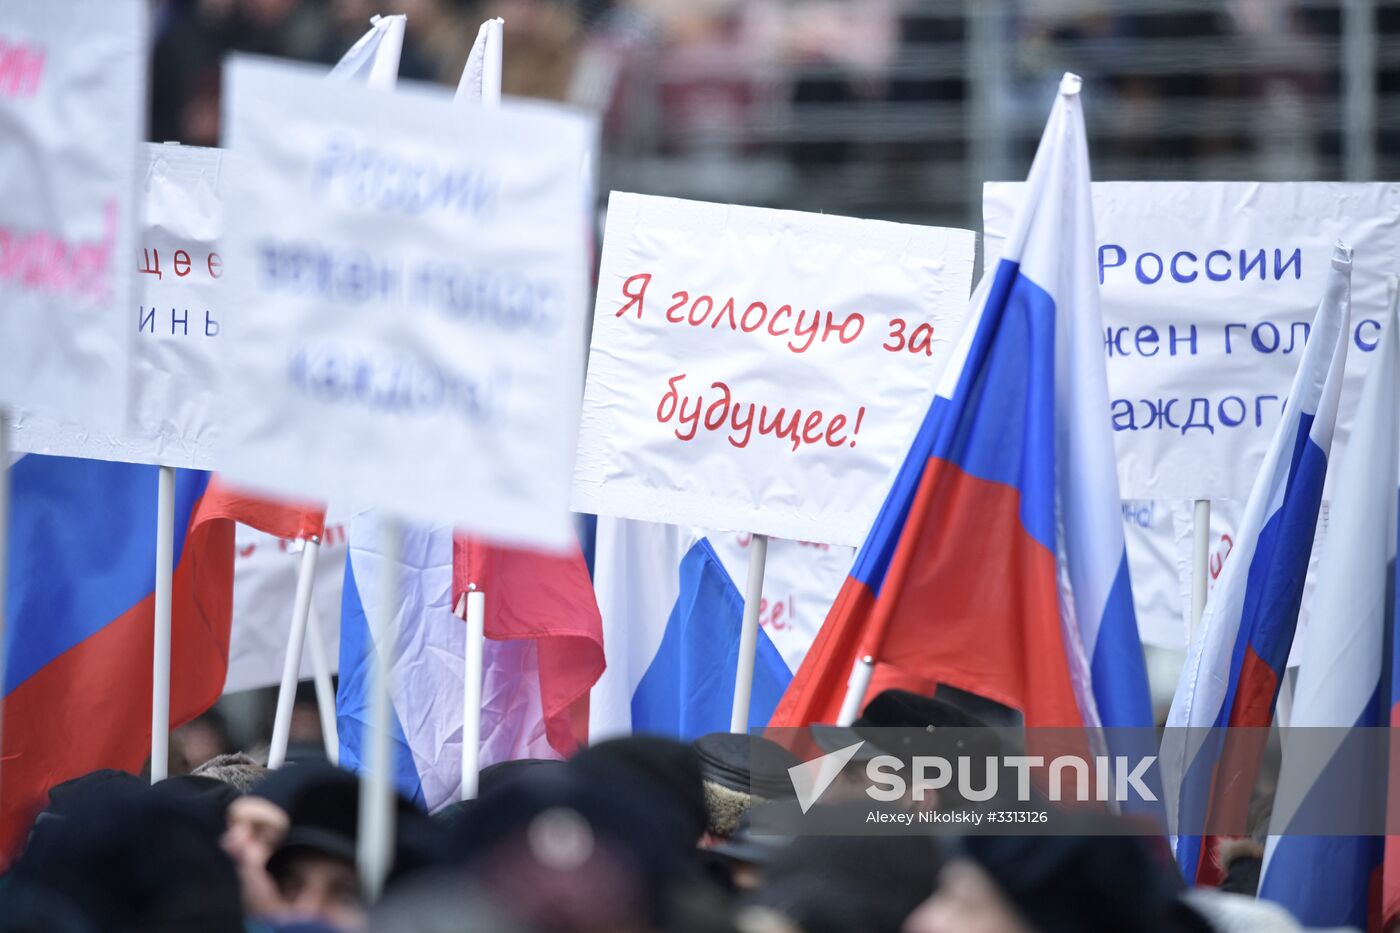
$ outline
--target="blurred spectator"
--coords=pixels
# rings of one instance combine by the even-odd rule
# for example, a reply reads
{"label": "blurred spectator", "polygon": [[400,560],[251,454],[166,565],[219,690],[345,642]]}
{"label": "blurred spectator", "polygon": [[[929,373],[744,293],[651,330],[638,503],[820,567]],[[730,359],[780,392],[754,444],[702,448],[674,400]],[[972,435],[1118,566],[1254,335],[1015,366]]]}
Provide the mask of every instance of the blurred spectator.
{"label": "blurred spectator", "polygon": [[[911,913],[932,894],[942,858],[936,841],[926,836],[801,836],[773,855],[766,867],[763,885],[749,899],[749,904],[781,915],[806,933],[833,933],[857,929],[873,933],[897,933]],[[871,807],[867,804],[837,804],[863,816]]]}
{"label": "blurred spectator", "polygon": [[1077,831],[1073,835],[1034,837],[975,835],[964,838],[964,853],[940,873],[937,890],[908,921],[906,933],[957,933],[974,929],[1007,933],[1049,933],[1072,930],[1154,933],[1177,929],[1208,929],[1177,900],[1183,883],[1174,865],[1157,862],[1137,836],[1115,835],[1123,827],[1114,817],[1087,814],[1061,820],[1061,826]]}
{"label": "blurred spectator", "polygon": [[212,709],[174,731],[189,768],[196,767],[216,757],[234,752],[236,748],[230,736],[228,725],[222,714]]}
{"label": "blurred spectator", "polygon": [[640,735],[608,740],[581,750],[570,762],[570,769],[596,784],[632,788],[654,799],[657,811],[656,818],[665,822],[653,828],[653,834],[661,837],[678,851],[692,850],[705,833],[709,821],[700,763],[694,750],[690,746],[668,738]]}
{"label": "blurred spectator", "polygon": [[98,930],[152,933],[199,930],[211,933],[243,933],[243,919],[238,878],[231,863],[194,813],[180,800],[129,788],[117,791],[120,782],[106,781],[79,800],[63,802],[55,818],[38,821],[25,852],[13,872],[14,881],[40,889],[68,903]]}
{"label": "blurred spectator", "polygon": [[708,819],[706,845],[730,839],[738,830],[752,806],[773,800],[793,797],[793,792],[787,769],[801,763],[784,748],[762,737],[728,733],[711,733],[695,740],[692,744],[700,764]]}

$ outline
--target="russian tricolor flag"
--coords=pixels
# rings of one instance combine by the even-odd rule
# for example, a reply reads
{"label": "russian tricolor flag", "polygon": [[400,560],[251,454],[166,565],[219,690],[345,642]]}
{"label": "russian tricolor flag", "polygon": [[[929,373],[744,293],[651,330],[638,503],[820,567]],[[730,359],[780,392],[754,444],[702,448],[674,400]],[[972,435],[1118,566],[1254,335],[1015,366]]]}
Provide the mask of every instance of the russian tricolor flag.
{"label": "russian tricolor flag", "polygon": [[[595,740],[634,733],[662,734],[685,740],[729,729],[744,599],[709,540],[694,531],[671,525],[599,516],[596,537],[595,586],[604,628],[607,668],[590,697],[590,736]],[[767,722],[793,675],[765,628],[759,628],[749,726],[761,729]]]}
{"label": "russian tricolor flag", "polygon": [[1096,269],[1088,156],[1077,76],[1065,75],[1028,178],[1026,193],[1002,258],[981,283],[958,349],[846,584],[774,717],[774,726],[836,721],[853,663],[866,655],[878,662],[869,693],[895,685],[929,694],[941,682],[1021,710],[1027,726],[1150,726],[1151,716],[1144,662],[1132,606],[1111,431]]}
{"label": "russian tricolor flag", "polygon": [[[1397,491],[1400,485],[1400,348],[1396,333],[1396,314],[1392,307],[1374,355],[1357,411],[1347,452],[1334,487],[1327,546],[1321,555],[1308,625],[1300,637],[1296,654],[1300,661],[1290,727],[1378,727],[1388,723],[1394,701],[1387,662],[1394,607],[1388,603],[1396,553]],[[1290,835],[1285,815],[1275,810],[1259,894],[1288,908],[1304,926],[1382,929],[1378,912],[1383,843],[1381,837]],[[1387,761],[1376,761],[1374,769],[1328,767],[1328,762],[1300,756],[1298,746],[1285,743],[1278,792],[1279,800],[1304,800],[1314,778],[1325,774],[1325,793],[1335,799],[1351,788],[1359,801],[1385,776]]]}
{"label": "russian tricolor flag", "polygon": [[[4,760],[0,767],[0,863],[23,842],[34,813],[45,805],[49,787],[101,767],[139,772],[150,751],[157,486],[157,467],[28,454],[12,465],[3,736]],[[233,524],[217,521],[207,472],[180,470],[176,474],[170,716],[174,727],[204,711],[219,697],[224,681],[232,598]]]}
{"label": "russian tricolor flag", "polygon": [[[1287,400],[1283,418],[1269,448],[1247,504],[1236,543],[1190,645],[1167,723],[1169,729],[1192,727],[1269,727],[1292,643],[1319,512],[1345,368],[1351,297],[1351,250],[1339,243],[1334,249],[1328,281]],[[1222,746],[1218,737],[1203,744],[1182,732],[1169,732],[1162,749],[1162,767],[1181,778],[1176,851],[1178,863],[1187,877],[1205,883],[1219,882],[1219,869],[1210,853],[1212,842],[1196,834],[1211,813],[1244,812],[1253,779],[1234,768],[1240,759],[1225,759],[1232,770],[1228,781],[1216,776]]]}
{"label": "russian tricolor flag", "polygon": [[[101,767],[139,772],[150,753],[151,700],[158,467],[28,453],[10,467],[11,500],[2,763],[0,773],[0,863],[17,849],[51,786]],[[321,513],[234,493],[202,471],[176,470],[170,705],[172,729],[202,713],[219,697],[225,681],[231,616],[235,520],[286,538],[320,533]]]}
{"label": "russian tricolor flag", "polygon": [[455,537],[451,527],[403,527],[393,593],[384,593],[383,516],[365,511],[351,521],[342,600],[340,675],[336,701],[341,765],[360,771],[369,741],[369,683],[374,620],[387,603],[393,607],[392,643],[388,646],[396,786],[402,793],[433,811],[456,799],[460,790],[466,624],[453,614],[459,595],[472,583],[484,592],[486,613],[480,741],[480,767],[515,758],[563,758],[574,752],[579,736],[573,725],[574,708],[601,674],[604,664],[601,623],[580,549],[561,555],[494,547]]}

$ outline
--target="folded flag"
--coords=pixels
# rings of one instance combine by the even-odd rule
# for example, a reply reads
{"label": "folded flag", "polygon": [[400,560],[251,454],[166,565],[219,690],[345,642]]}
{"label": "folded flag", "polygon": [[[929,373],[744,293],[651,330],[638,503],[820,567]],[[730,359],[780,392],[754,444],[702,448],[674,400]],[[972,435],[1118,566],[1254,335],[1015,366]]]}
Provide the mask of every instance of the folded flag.
{"label": "folded flag", "polygon": [[[1374,354],[1355,416],[1345,459],[1341,462],[1329,513],[1328,546],[1321,555],[1308,627],[1301,632],[1295,656],[1300,660],[1289,727],[1378,727],[1388,723],[1394,700],[1387,663],[1387,644],[1394,621],[1392,581],[1396,551],[1397,492],[1400,488],[1400,355],[1396,313],[1392,307]],[[1260,896],[1285,906],[1304,926],[1382,929],[1379,914],[1367,909],[1378,904],[1383,842],[1378,836],[1320,836],[1288,833],[1287,817],[1276,808],[1262,873]],[[1314,760],[1316,749],[1285,743],[1278,787],[1279,800],[1303,800],[1312,781],[1322,775],[1327,796],[1360,800],[1384,782],[1388,762],[1380,759],[1364,770],[1339,758],[1333,763]]]}
{"label": "folded flag", "polygon": [[584,700],[605,668],[602,622],[581,548],[576,541],[569,552],[557,554],[497,546],[459,535],[454,541],[454,590],[458,598],[472,586],[485,593],[485,633],[490,661],[483,684],[482,765],[518,756],[511,752],[524,743],[538,743],[540,727],[553,753],[565,758],[587,740],[586,719],[581,713],[575,726],[575,705]]}
{"label": "folded flag", "polygon": [[406,26],[406,15],[372,16],[370,29],[346,52],[327,75],[331,80],[365,84],[372,87],[393,87],[397,78]]}
{"label": "folded flag", "polygon": [[254,496],[230,487],[215,476],[210,483],[210,488],[218,494],[210,497],[208,518],[222,518],[232,520],[277,537],[287,539],[301,539],[319,537],[323,534],[325,525],[325,509],[317,504],[300,503]]}
{"label": "folded flag", "polygon": [[[634,733],[660,734],[688,740],[710,732],[729,730],[744,600],[709,541],[692,530],[666,525],[600,516],[596,540],[595,585],[604,628],[607,668],[590,698],[589,732],[593,740]],[[750,728],[765,726],[792,674],[766,631],[760,628],[750,708]]]}
{"label": "folded flag", "polygon": [[774,716],[774,726],[836,721],[854,663],[868,656],[877,663],[868,696],[889,686],[929,693],[943,683],[1022,711],[1026,726],[1150,726],[1151,716],[1144,661],[1132,606],[1112,441],[1096,274],[1089,166],[1077,76],[1066,75],[1031,168],[1023,201],[1002,257],[980,284],[956,351],[846,584]]}
{"label": "folded flag", "polygon": [[456,580],[452,529],[404,527],[392,594],[383,593],[385,574],[382,553],[383,517],[369,511],[355,516],[350,525],[341,618],[340,675],[336,701],[341,766],[361,770],[368,745],[372,624],[387,605],[392,606],[392,643],[388,649],[396,784],[401,791],[432,811],[456,799],[460,789],[465,624],[453,614],[457,594],[474,581],[487,597],[480,766],[516,758],[561,758],[572,752],[576,740],[570,725],[571,705],[586,694],[602,667],[601,627],[580,552],[561,557],[464,544],[459,562],[465,580]]}
{"label": "folded flag", "polygon": [[[1220,737],[1204,744],[1187,739],[1184,727],[1268,727],[1272,720],[1281,678],[1291,648],[1319,512],[1345,367],[1350,318],[1352,251],[1340,244],[1334,248],[1327,285],[1287,398],[1283,418],[1271,442],[1249,498],[1233,548],[1191,642],[1168,719],[1161,759],[1165,771],[1180,777],[1176,860],[1188,879],[1217,884],[1221,871],[1210,853],[1213,843],[1197,834],[1210,814],[1245,813],[1253,783],[1250,753],[1228,759],[1229,781],[1216,774],[1222,763]],[[1219,795],[1212,786],[1234,788],[1229,797]]]}

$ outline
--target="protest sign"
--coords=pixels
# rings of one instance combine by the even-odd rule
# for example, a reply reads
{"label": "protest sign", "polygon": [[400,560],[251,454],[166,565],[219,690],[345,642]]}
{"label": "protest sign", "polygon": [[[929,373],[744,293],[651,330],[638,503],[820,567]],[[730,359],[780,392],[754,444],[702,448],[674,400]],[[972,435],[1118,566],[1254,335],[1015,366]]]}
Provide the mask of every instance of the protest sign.
{"label": "protest sign", "polygon": [[126,417],[128,369],[133,333],[127,313],[132,284],[131,248],[137,220],[137,171],[146,113],[147,4],[142,0],[20,0],[6,4],[0,22],[0,307],[0,405],[42,411],[53,417],[81,419],[89,427],[121,428]]}
{"label": "protest sign", "polygon": [[136,271],[137,289],[122,318],[128,331],[137,334],[132,352],[129,421],[111,431],[95,430],[81,420],[51,418],[42,413],[18,412],[13,429],[18,449],[47,454],[213,470],[217,465],[218,426],[215,409],[225,322],[235,303],[228,300],[219,245],[223,224],[222,184],[231,162],[221,150],[168,145],[145,145],[142,162],[144,212],[141,232],[123,265]]}
{"label": "protest sign", "polygon": [[[1275,429],[1328,274],[1333,243],[1339,239],[1353,248],[1351,347],[1333,454],[1344,451],[1352,410],[1387,307],[1386,277],[1396,272],[1400,248],[1400,184],[1109,182],[1093,185],[1109,390],[1122,496],[1132,498],[1246,499]],[[1013,217],[1021,184],[992,182],[985,187],[984,208],[988,261],[994,262]]]}
{"label": "protest sign", "polygon": [[226,349],[225,471],[240,482],[283,494],[386,509],[409,519],[443,523],[509,543],[556,547],[571,540],[567,502],[581,368],[586,215],[580,169],[592,131],[588,119],[543,105],[514,104],[464,113],[445,90],[398,88],[389,107],[385,91],[328,83],[313,69],[236,57],[226,68],[226,140],[246,161],[229,194],[241,209],[229,217],[225,260],[242,297],[239,339]]}
{"label": "protest sign", "polygon": [[967,309],[974,236],[967,231],[613,193],[609,205],[574,483],[574,509],[635,519],[734,530],[823,543],[859,545],[869,531],[901,459],[926,411]]}

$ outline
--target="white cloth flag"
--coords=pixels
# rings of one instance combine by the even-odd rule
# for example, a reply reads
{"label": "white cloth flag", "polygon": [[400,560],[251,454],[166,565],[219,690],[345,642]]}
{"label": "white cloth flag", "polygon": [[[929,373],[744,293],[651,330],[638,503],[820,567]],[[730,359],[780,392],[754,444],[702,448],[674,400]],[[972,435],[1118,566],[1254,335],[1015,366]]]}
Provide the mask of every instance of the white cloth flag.
{"label": "white cloth flag", "polygon": [[[278,685],[287,645],[288,613],[293,604],[300,561],[300,545],[240,524],[237,529],[235,542],[233,614],[230,634],[228,670],[224,687],[226,693]],[[331,675],[337,671],[341,593],[346,556],[345,525],[327,523],[317,558],[312,607]],[[301,655],[300,680],[312,678],[311,629],[307,629],[307,648]]]}
{"label": "white cloth flag", "polygon": [[454,100],[461,102],[479,103],[487,96],[488,84],[498,98],[501,84],[500,70],[502,58],[503,27],[504,21],[499,17],[482,23],[459,81]]}
{"label": "white cloth flag", "polygon": [[362,83],[376,88],[393,87],[397,78],[407,18],[403,15],[373,16],[371,29],[345,53],[329,74],[330,79]]}

